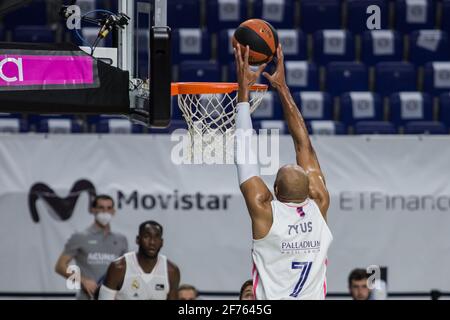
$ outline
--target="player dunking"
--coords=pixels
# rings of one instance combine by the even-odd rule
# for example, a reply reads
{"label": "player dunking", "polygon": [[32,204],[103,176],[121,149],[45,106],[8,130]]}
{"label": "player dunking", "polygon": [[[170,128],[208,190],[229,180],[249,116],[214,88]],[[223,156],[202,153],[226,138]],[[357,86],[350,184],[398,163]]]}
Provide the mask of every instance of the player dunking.
{"label": "player dunking", "polygon": [[246,154],[252,152],[245,132],[252,129],[249,101],[249,85],[254,83],[265,67],[263,64],[255,73],[251,71],[248,64],[249,50],[248,45],[244,54],[238,45],[235,51],[239,87],[236,121],[236,151],[235,156],[237,165],[239,182],[252,221],[253,243],[252,255],[254,264],[253,269],[253,286],[256,299],[324,299],[326,294],[326,275],[327,253],[332,237],[326,222],[327,212],[329,205],[329,196],[317,157],[309,138],[305,123],[290,93],[285,81],[284,60],[281,45],[277,50],[277,70],[271,75],[263,73],[277,91],[281,99],[285,118],[294,143],[297,164],[285,165],[279,169],[274,186],[275,199],[264,182],[259,176],[259,166],[246,161]]}
{"label": "player dunking", "polygon": [[130,252],[110,264],[104,282],[100,288],[99,296],[99,300],[164,300],[168,299],[173,300],[177,299],[180,274],[178,267],[171,262],[164,256],[158,253],[163,245],[162,233],[163,235],[163,227],[158,223],[154,221],[146,221],[139,226],[139,233],[136,239],[139,248],[138,252]]}

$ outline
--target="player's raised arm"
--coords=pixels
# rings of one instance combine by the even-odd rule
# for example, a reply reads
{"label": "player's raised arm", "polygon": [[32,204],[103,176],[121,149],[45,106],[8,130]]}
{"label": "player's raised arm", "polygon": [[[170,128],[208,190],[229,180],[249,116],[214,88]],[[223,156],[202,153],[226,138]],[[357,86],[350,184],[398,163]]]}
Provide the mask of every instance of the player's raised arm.
{"label": "player's raised arm", "polygon": [[234,52],[236,61],[237,75],[239,87],[238,92],[238,99],[236,119],[235,150],[235,160],[238,171],[238,177],[241,191],[245,199],[248,210],[251,217],[252,223],[253,238],[258,239],[263,238],[269,231],[272,224],[272,218],[271,201],[273,197],[263,180],[259,176],[259,166],[257,162],[257,157],[252,151],[251,140],[253,129],[250,113],[249,94],[249,87],[254,83],[265,67],[265,64],[261,66],[257,72],[252,72],[248,65],[249,48],[246,47],[244,55],[241,51],[241,47],[238,45]]}
{"label": "player's raised arm", "polygon": [[263,74],[270,82],[273,87],[277,90],[281,100],[285,119],[288,125],[289,130],[294,142],[297,164],[303,168],[307,172],[309,180],[309,196],[316,201],[325,220],[330,201],[323,174],[320,167],[315,151],[310,141],[306,125],[302,116],[290,92],[285,80],[284,57],[280,44],[277,50],[277,64],[276,71],[271,75],[265,72]]}

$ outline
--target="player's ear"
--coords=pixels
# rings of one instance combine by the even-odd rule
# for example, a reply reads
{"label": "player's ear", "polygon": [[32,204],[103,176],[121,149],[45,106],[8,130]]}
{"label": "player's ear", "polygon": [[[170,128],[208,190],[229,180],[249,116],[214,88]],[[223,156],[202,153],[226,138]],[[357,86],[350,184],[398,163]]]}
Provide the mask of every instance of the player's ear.
{"label": "player's ear", "polygon": [[139,237],[140,239],[139,235],[137,236],[136,237],[136,244],[139,245]]}

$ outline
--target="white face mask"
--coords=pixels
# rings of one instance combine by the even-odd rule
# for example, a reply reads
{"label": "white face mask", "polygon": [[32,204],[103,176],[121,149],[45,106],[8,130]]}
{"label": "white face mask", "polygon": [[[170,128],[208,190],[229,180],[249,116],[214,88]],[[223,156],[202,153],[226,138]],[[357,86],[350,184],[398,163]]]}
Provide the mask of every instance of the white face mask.
{"label": "white face mask", "polygon": [[98,223],[103,226],[105,226],[109,224],[112,218],[112,214],[107,212],[100,212],[96,214],[95,218]]}

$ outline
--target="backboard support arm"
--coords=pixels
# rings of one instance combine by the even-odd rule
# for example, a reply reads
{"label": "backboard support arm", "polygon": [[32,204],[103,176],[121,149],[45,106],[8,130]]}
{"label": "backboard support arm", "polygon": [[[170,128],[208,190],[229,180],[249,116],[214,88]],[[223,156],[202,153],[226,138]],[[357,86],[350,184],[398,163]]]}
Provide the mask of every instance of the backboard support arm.
{"label": "backboard support arm", "polygon": [[[133,53],[134,43],[134,22],[132,22],[124,29],[120,29],[119,34],[119,40],[118,53],[119,51],[118,67],[123,70],[129,70],[130,74],[130,79],[134,74],[134,57]],[[118,0],[118,4],[119,12],[124,13],[130,17],[133,17],[134,12],[135,8],[135,1],[126,1]]]}

